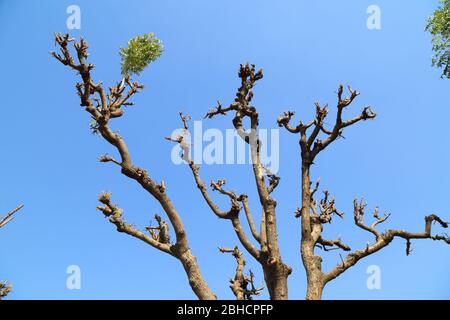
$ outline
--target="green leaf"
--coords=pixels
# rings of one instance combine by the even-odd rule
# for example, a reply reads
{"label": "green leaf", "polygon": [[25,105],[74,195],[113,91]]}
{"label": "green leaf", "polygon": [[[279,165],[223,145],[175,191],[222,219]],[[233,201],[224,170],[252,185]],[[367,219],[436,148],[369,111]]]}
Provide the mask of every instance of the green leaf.
{"label": "green leaf", "polygon": [[429,17],[426,29],[432,35],[432,49],[434,53],[432,61],[432,65],[443,70],[442,77],[446,77],[450,79],[450,0],[441,0],[441,6],[435,11],[431,17]]}
{"label": "green leaf", "polygon": [[139,75],[149,64],[157,59],[161,56],[163,50],[163,46],[161,41],[155,37],[154,33],[149,32],[141,36],[137,36],[128,41],[128,46],[125,48],[120,48],[119,53],[121,57],[121,69],[122,75],[133,74]]}

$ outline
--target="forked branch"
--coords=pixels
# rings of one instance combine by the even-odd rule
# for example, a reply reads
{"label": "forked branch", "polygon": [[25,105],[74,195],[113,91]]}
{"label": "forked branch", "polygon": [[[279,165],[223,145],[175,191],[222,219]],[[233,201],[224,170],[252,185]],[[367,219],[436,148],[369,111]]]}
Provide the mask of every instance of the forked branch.
{"label": "forked branch", "polygon": [[246,263],[241,252],[237,246],[233,249],[227,248],[223,248],[219,247],[219,251],[223,253],[231,253],[236,260],[237,265],[235,274],[234,278],[230,280],[230,287],[237,300],[252,300],[252,296],[257,296],[264,288],[263,284],[261,287],[257,288],[254,283],[254,274],[250,269],[248,277],[244,273],[245,265]]}
{"label": "forked branch", "polygon": [[220,218],[231,221],[235,232],[242,245],[253,257],[259,261],[261,256],[260,252],[252,243],[246,234],[242,227],[239,216],[241,209],[241,203],[243,204],[244,210],[253,235],[258,242],[260,241],[260,237],[256,230],[248,203],[248,197],[244,194],[238,195],[232,191],[225,190],[223,187],[226,182],[223,178],[216,181],[212,180],[210,185],[213,191],[216,191],[223,195],[227,196],[230,200],[230,208],[226,211],[222,211],[216,203],[212,199],[205,184],[200,176],[200,167],[194,163],[193,159],[190,156],[190,142],[187,137],[189,136],[189,124],[190,116],[186,116],[180,111],[180,118],[183,124],[183,129],[181,134],[174,136],[166,137],[167,140],[178,143],[182,151],[181,157],[189,166],[193,175],[196,184],[206,202],[215,215]]}
{"label": "forked branch", "polygon": [[425,227],[423,232],[409,232],[404,230],[390,229],[384,232],[380,232],[376,230],[376,226],[388,220],[389,214],[386,214],[382,217],[379,216],[378,208],[375,209],[373,216],[375,220],[370,226],[364,223],[364,210],[366,206],[363,200],[358,202],[355,198],[354,205],[354,219],[357,226],[373,234],[375,238],[375,242],[372,244],[367,244],[365,248],[353,252],[347,255],[340,264],[339,264],[332,270],[324,275],[324,282],[326,283],[337,277],[348,269],[356,264],[360,260],[376,252],[390,244],[396,237],[402,238],[406,240],[407,249],[406,251],[409,256],[410,251],[411,241],[415,239],[428,239],[440,241],[450,244],[450,238],[447,234],[439,235],[432,235],[432,226],[433,222],[437,223],[443,228],[448,228],[448,222],[446,222],[436,215],[432,214],[425,217]]}
{"label": "forked branch", "polygon": [[[372,119],[376,117],[376,113],[369,106],[362,109],[361,113],[353,118],[346,120],[342,119],[343,110],[353,102],[360,93],[347,86],[350,94],[348,97],[343,97],[343,86],[340,85],[337,92],[338,97],[336,118],[333,126],[330,130],[325,127],[325,120],[329,112],[328,104],[322,107],[318,102],[315,103],[316,109],[316,114],[314,119],[306,125],[301,122],[295,127],[290,124],[291,119],[294,114],[294,111],[287,111],[277,119],[278,126],[286,128],[291,133],[300,133],[300,143],[302,150],[302,158],[305,163],[311,164],[317,155],[329,145],[338,138],[342,136],[343,129],[356,123],[362,120]],[[309,128],[313,128],[309,135],[307,132]],[[324,135],[324,138],[319,138],[320,133]]]}
{"label": "forked branch", "polygon": [[[156,248],[177,257],[183,265],[194,293],[201,299],[215,299],[216,297],[207,285],[200,271],[198,264],[189,247],[187,235],[180,217],[166,191],[165,182],[158,183],[153,180],[145,169],[137,167],[133,164],[129,150],[124,140],[118,133],[111,130],[109,124],[111,119],[123,116],[124,112],[123,107],[131,105],[129,99],[145,87],[141,84],[135,82],[127,75],[114,86],[110,87],[107,94],[101,83],[94,83],[91,76],[91,72],[94,67],[93,64],[86,64],[88,44],[82,37],[78,43],[67,35],[55,34],[55,43],[59,46],[60,54],[52,52],[52,56],[63,64],[68,66],[79,73],[82,81],[76,85],[81,104],[90,115],[94,123],[91,127],[113,146],[117,149],[120,156],[120,161],[108,156],[99,157],[101,162],[111,162],[120,166],[122,174],[134,180],[144,189],[159,202],[167,216],[176,238],[175,245],[158,241],[122,221],[122,214],[120,209],[109,202],[109,194],[105,193],[100,196],[100,201],[105,205],[99,208],[117,227],[119,231],[124,232],[143,241]],[[77,62],[72,56],[68,46],[72,43],[77,57]]]}

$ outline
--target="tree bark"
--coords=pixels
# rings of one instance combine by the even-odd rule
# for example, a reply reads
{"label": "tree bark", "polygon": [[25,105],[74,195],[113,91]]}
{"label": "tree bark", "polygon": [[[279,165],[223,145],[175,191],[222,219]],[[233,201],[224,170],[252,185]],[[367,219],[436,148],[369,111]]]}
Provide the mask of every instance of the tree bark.
{"label": "tree bark", "polygon": [[306,271],[307,279],[307,287],[306,300],[320,300],[321,298],[324,285],[322,267],[322,258],[314,254],[315,243],[317,239],[313,236],[313,232],[311,223],[310,212],[312,204],[311,205],[310,172],[310,162],[307,160],[309,155],[304,155],[306,160],[303,161],[301,174],[302,178],[302,198],[301,221],[301,230],[302,234],[301,243],[301,253],[302,261]]}
{"label": "tree bark", "polygon": [[209,287],[202,275],[196,257],[192,253],[190,249],[180,252],[177,256],[184,268],[188,277],[189,284],[193,291],[200,300],[216,300],[217,298],[216,296]]}
{"label": "tree bark", "polygon": [[267,287],[269,294],[271,300],[288,300],[288,281],[287,281],[290,271],[283,263],[278,263],[272,266],[267,264],[263,266],[264,276]]}

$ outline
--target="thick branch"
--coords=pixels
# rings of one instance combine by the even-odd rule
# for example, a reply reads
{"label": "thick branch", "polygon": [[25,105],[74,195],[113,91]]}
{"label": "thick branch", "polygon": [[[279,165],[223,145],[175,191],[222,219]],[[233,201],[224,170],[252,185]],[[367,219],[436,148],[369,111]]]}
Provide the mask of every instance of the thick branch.
{"label": "thick branch", "polygon": [[109,221],[117,227],[117,231],[125,233],[142,241],[146,243],[159,250],[169,254],[175,256],[171,249],[171,245],[169,242],[159,241],[153,237],[150,237],[141,231],[136,229],[132,224],[127,224],[122,217],[124,211],[111,202],[110,197],[110,193],[104,192],[99,195],[99,201],[104,205],[96,208],[101,211],[105,216],[109,218]]}
{"label": "thick branch", "polygon": [[450,238],[446,235],[432,235],[431,231],[433,222],[436,222],[444,228],[448,228],[448,223],[443,221],[442,219],[435,215],[430,215],[425,217],[425,231],[415,233],[402,230],[397,230],[393,229],[387,230],[383,234],[374,229],[377,224],[381,223],[387,219],[388,215],[381,217],[378,216],[378,210],[375,211],[374,216],[376,220],[370,227],[363,223],[362,218],[365,205],[362,201],[358,204],[355,199],[355,223],[363,229],[374,234],[376,239],[375,243],[371,245],[369,244],[363,249],[356,251],[347,255],[343,261],[332,270],[324,275],[324,284],[334,279],[351,267],[355,265],[359,260],[376,252],[389,245],[395,237],[404,238],[407,242],[407,254],[410,253],[411,240],[416,239],[428,239],[444,241],[445,243],[450,244]]}
{"label": "thick branch", "polygon": [[[116,148],[120,155],[120,161],[113,161],[109,158],[104,158],[100,161],[113,162],[121,166],[121,172],[128,177],[136,181],[158,201],[169,219],[176,236],[176,244],[175,249],[176,255],[182,263],[188,276],[190,284],[193,290],[200,299],[212,299],[216,298],[203,279],[196,261],[189,248],[187,236],[181,219],[171,200],[166,193],[164,183],[159,184],[150,178],[146,170],[134,166],[125,141],[115,132],[109,128],[109,120],[123,115],[122,106],[131,104],[126,101],[144,86],[133,81],[127,76],[115,87],[110,87],[110,94],[107,95],[101,83],[96,84],[92,81],[90,73],[94,66],[86,63],[88,44],[81,38],[79,43],[65,35],[55,34],[55,42],[59,45],[62,56],[53,52],[53,56],[62,63],[81,73],[82,83],[76,85],[81,104],[96,122],[95,130],[107,141]],[[113,219],[123,231],[131,234],[150,244],[156,244],[143,235],[130,228],[122,221]],[[79,63],[76,64],[67,45],[73,41]],[[91,96],[99,95],[94,107]],[[124,85],[129,86],[129,91],[125,94]],[[168,249],[164,246],[158,246],[162,249]]]}

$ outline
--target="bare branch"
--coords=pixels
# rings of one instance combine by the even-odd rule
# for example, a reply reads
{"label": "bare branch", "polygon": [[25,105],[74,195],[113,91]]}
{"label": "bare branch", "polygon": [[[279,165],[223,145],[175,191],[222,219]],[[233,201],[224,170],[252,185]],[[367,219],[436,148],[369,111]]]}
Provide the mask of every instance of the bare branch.
{"label": "bare branch", "polygon": [[336,214],[338,217],[343,218],[344,213],[338,211],[335,207],[335,196],[331,200],[329,197],[329,192],[326,190],[322,191],[324,195],[317,206],[316,202],[312,197],[312,195],[316,192],[318,185],[316,182],[316,187],[311,191],[311,209],[313,213],[311,218],[313,223],[321,223],[319,224],[331,223],[333,214]]}
{"label": "bare branch", "polygon": [[[118,133],[111,130],[109,126],[109,120],[123,115],[122,106],[130,105],[128,99],[143,88],[141,84],[134,82],[127,76],[114,87],[109,87],[109,94],[106,94],[101,82],[95,85],[91,77],[91,71],[94,66],[86,63],[88,45],[82,38],[77,42],[66,35],[55,34],[55,42],[59,45],[62,56],[54,53],[51,54],[62,63],[79,72],[82,79],[82,83],[77,84],[76,88],[82,104],[95,122],[95,130],[107,141],[116,148],[120,155],[120,162],[108,156],[101,157],[100,161],[116,163],[120,165],[122,174],[136,181],[152,196],[158,201],[166,214],[174,231],[176,238],[176,245],[171,247],[171,251],[181,262],[189,279],[189,283],[197,296],[201,299],[217,299],[214,294],[207,285],[200,271],[198,264],[189,247],[187,235],[180,217],[167,193],[164,181],[159,184],[152,180],[147,171],[134,165],[126,143]],[[148,243],[163,251],[168,251],[168,244],[158,243],[152,238],[126,224],[121,218],[121,214],[119,208],[114,210],[105,204],[101,209],[105,215],[110,214],[110,221],[116,225],[119,231],[127,233]],[[72,42],[77,54],[78,64],[76,63],[69,50],[68,45]],[[125,94],[125,86],[130,88]]]}
{"label": "bare branch", "polygon": [[97,209],[101,211],[107,218],[108,216],[110,222],[116,226],[118,231],[125,233],[134,237],[146,243],[159,250],[169,254],[175,256],[171,250],[171,246],[169,242],[158,241],[152,237],[148,236],[143,232],[134,228],[133,224],[127,224],[123,219],[123,210],[121,209],[111,202],[110,198],[111,194],[108,192],[102,192],[99,196],[99,200],[104,206],[97,206]]}
{"label": "bare branch", "polygon": [[267,167],[263,166],[265,173],[269,180],[269,185],[267,188],[267,190],[269,194],[273,192],[278,185],[281,179],[280,177],[272,173]]}
{"label": "bare branch", "polygon": [[13,210],[7,214],[6,215],[5,217],[0,217],[0,228],[4,227],[5,226],[15,218],[12,216],[24,207],[24,205],[20,205]]}
{"label": "bare branch", "polygon": [[367,205],[364,201],[364,199],[361,199],[359,203],[358,202],[356,198],[354,201],[354,221],[357,226],[373,234],[377,240],[380,236],[381,238],[381,233],[376,230],[375,227],[379,224],[385,221],[389,218],[390,214],[385,214],[384,217],[380,218],[379,215],[379,211],[378,206],[375,210],[373,216],[376,219],[374,223],[370,226],[366,225],[364,222],[364,218],[365,208]]}
{"label": "bare branch", "polygon": [[[360,115],[346,121],[342,119],[343,109],[350,105],[360,93],[347,86],[351,96],[343,98],[343,86],[340,85],[337,92],[338,97],[336,121],[331,131],[324,127],[324,122],[329,112],[328,104],[322,107],[318,102],[315,102],[316,112],[315,119],[305,125],[301,121],[296,127],[290,126],[290,121],[295,112],[287,111],[276,120],[280,127],[285,127],[290,133],[300,133],[300,144],[302,151],[302,160],[310,165],[319,152],[323,150],[330,144],[338,138],[342,136],[342,132],[344,128],[354,124],[362,120],[372,119],[376,117],[376,113],[369,107],[365,107],[362,111]],[[319,139],[320,132],[326,135],[325,139]],[[312,130],[308,137],[307,130],[312,127]]]}
{"label": "bare branch", "polygon": [[316,139],[318,135],[321,131],[323,127],[324,121],[329,111],[328,104],[327,104],[322,108],[318,102],[315,103],[316,109],[316,118],[314,122],[315,126],[307,141],[307,145],[309,149],[310,147]]}
{"label": "bare branch", "polygon": [[233,192],[224,190],[222,187],[225,183],[225,180],[219,180],[216,182],[211,180],[211,185],[215,191],[217,191],[229,197],[231,201],[231,207],[230,212],[234,212],[229,217],[233,225],[235,231],[240,241],[247,251],[259,262],[261,258],[261,252],[251,243],[241,225],[239,217],[240,208],[239,201],[243,200],[243,198],[238,196]]}
{"label": "bare branch", "polygon": [[248,196],[244,194],[243,194],[239,197],[243,205],[244,211],[246,215],[247,221],[249,225],[252,234],[255,240],[259,243],[261,243],[261,238],[260,234],[258,234],[253,218],[248,201]]}
{"label": "bare branch", "polygon": [[[237,300],[252,300],[252,296],[260,295],[258,294],[264,289],[264,285],[257,289],[254,285],[254,276],[251,270],[249,276],[244,276],[245,261],[242,256],[242,253],[237,246],[233,249],[227,248],[223,248],[219,247],[219,251],[223,253],[231,253],[236,260],[237,264],[236,270],[234,278],[230,280],[230,287],[236,297]],[[250,290],[248,287],[250,284]]]}
{"label": "bare branch", "polygon": [[111,162],[116,164],[120,166],[121,166],[121,163],[120,162],[116,160],[112,157],[106,154],[104,155],[99,157],[98,160],[101,162]]}
{"label": "bare branch", "polygon": [[146,229],[151,235],[153,239],[161,243],[170,244],[170,239],[169,226],[166,221],[163,220],[160,216],[156,214],[155,217],[156,222],[157,220],[158,226],[156,227],[151,227],[153,226],[146,227]]}
{"label": "bare branch", "polygon": [[0,300],[1,300],[7,296],[12,290],[12,284],[11,286],[8,282],[4,281],[5,282],[0,282]]}
{"label": "bare branch", "polygon": [[312,126],[314,123],[315,125],[315,120],[313,120],[307,124],[303,124],[302,120],[295,128],[290,125],[290,121],[293,115],[295,115],[295,112],[291,111],[287,111],[277,118],[277,123],[279,127],[285,127],[289,132],[294,133],[306,133],[306,130]]}
{"label": "bare branch", "polygon": [[383,233],[378,232],[375,228],[376,225],[386,220],[389,215],[380,218],[377,209],[374,214],[376,222],[370,226],[370,227],[363,223],[362,218],[364,214],[364,209],[366,205],[362,200],[359,204],[355,199],[355,222],[358,226],[375,235],[376,240],[374,244],[367,244],[365,248],[348,254],[342,262],[332,270],[324,275],[324,283],[327,283],[337,277],[348,269],[356,264],[359,260],[376,252],[390,244],[395,237],[404,238],[407,244],[406,252],[408,256],[411,252],[411,240],[416,239],[429,239],[443,241],[448,244],[450,244],[450,238],[446,235],[432,235],[431,232],[433,222],[437,222],[442,228],[448,228],[448,223],[444,221],[436,215],[433,214],[425,217],[425,228],[424,232],[420,232],[414,233],[402,230],[389,229]]}
{"label": "bare branch", "polygon": [[[186,161],[190,168],[197,186],[206,202],[215,215],[220,218],[223,219],[231,220],[235,232],[244,248],[257,260],[259,261],[260,257],[260,252],[252,243],[248,238],[243,229],[239,218],[239,214],[241,210],[240,202],[243,203],[245,213],[253,235],[256,233],[248,204],[246,195],[237,196],[234,192],[222,189],[226,182],[223,178],[217,181],[211,180],[211,186],[213,191],[217,191],[222,194],[230,198],[231,205],[229,211],[222,211],[216,203],[212,199],[203,181],[200,176],[200,167],[196,165],[190,157],[190,144],[184,140],[189,130],[188,122],[191,118],[190,116],[186,116],[180,111],[180,117],[183,123],[184,128],[182,134],[175,137],[166,137],[166,140],[178,143],[182,151],[182,159]],[[258,238],[254,238],[259,242]]]}
{"label": "bare branch", "polygon": [[336,246],[334,247],[339,248],[345,251],[349,251],[352,249],[351,248],[343,243],[341,239],[333,240],[327,240],[323,238],[320,236],[317,241],[317,245],[318,244],[322,245],[322,248],[325,252],[326,251],[334,250],[326,247],[331,247]]}
{"label": "bare branch", "polygon": [[[19,206],[4,216],[5,217],[0,217],[0,228],[4,227],[5,226],[14,219],[13,215],[23,208],[24,205],[19,205]],[[8,284],[8,282],[4,281],[6,282],[0,282],[0,300],[1,300],[7,296],[12,290],[12,285]]]}
{"label": "bare branch", "polygon": [[[351,96],[344,98],[342,97],[343,91],[343,86],[340,85],[337,92],[338,100],[336,120],[333,129],[330,131],[324,129],[321,123],[316,124],[316,129],[308,140],[308,146],[311,146],[315,139],[315,143],[311,151],[311,159],[315,158],[317,154],[326,148],[330,144],[342,135],[342,130],[346,127],[350,126],[362,120],[374,119],[376,117],[376,113],[369,107],[365,107],[359,115],[349,120],[343,120],[342,117],[343,109],[350,105],[359,94],[360,93],[347,86]],[[323,121],[325,119],[327,111],[326,108],[321,109],[317,105],[316,114],[316,118]],[[313,135],[321,130],[327,134],[327,138],[323,140],[316,139],[317,134]],[[316,130],[319,125],[320,130]]]}
{"label": "bare branch", "polygon": [[[317,191],[320,184],[320,180],[319,178],[316,182],[316,183],[313,189],[310,189],[310,194],[311,200],[314,200],[314,196]],[[310,187],[312,184],[312,182],[310,182]]]}
{"label": "bare branch", "polygon": [[[276,218],[276,202],[271,196],[280,179],[275,176],[268,176],[266,171],[261,161],[261,157],[260,150],[262,143],[258,135],[259,115],[255,107],[251,105],[253,94],[253,89],[257,81],[263,77],[263,73],[261,69],[256,72],[255,65],[246,64],[240,66],[238,75],[241,80],[241,84],[237,91],[234,101],[227,107],[223,107],[220,101],[216,108],[212,109],[206,114],[205,118],[212,118],[218,115],[224,115],[230,112],[234,112],[233,125],[239,137],[249,145],[253,172],[260,202],[262,207],[262,212],[260,238],[261,251],[264,259],[262,262],[265,274],[270,273],[276,280],[272,281],[267,284],[270,295],[272,299],[287,299],[287,277],[291,272],[291,268],[283,263],[279,247]],[[279,123],[285,125],[293,114],[288,112],[285,116],[285,120],[281,119]],[[249,131],[245,129],[243,123],[245,118],[249,119],[250,125]],[[269,185],[266,184],[266,175],[269,179]]]}

